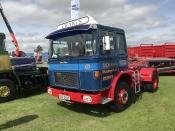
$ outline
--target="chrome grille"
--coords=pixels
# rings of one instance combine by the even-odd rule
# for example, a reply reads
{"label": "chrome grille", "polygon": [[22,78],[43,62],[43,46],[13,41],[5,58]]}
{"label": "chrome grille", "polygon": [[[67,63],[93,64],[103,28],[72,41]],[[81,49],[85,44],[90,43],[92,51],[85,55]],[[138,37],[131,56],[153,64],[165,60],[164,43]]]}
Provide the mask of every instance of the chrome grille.
{"label": "chrome grille", "polygon": [[73,87],[77,87],[78,88],[79,87],[78,80],[78,73],[74,72],[55,72],[55,83],[61,85]]}

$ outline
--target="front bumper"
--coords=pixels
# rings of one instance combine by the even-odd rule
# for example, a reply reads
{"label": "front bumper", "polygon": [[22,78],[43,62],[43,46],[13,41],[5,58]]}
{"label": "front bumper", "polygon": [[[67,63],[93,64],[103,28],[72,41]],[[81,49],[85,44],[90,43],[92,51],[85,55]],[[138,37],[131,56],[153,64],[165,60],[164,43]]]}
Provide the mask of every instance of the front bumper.
{"label": "front bumper", "polygon": [[90,104],[101,104],[103,101],[104,96],[102,95],[105,94],[100,92],[95,94],[91,94],[87,93],[89,94],[84,93],[69,91],[64,90],[60,89],[56,89],[51,87],[48,87],[48,94],[49,94],[53,96],[55,96],[59,98],[59,95],[64,95],[69,97],[70,98],[69,102],[76,102]]}

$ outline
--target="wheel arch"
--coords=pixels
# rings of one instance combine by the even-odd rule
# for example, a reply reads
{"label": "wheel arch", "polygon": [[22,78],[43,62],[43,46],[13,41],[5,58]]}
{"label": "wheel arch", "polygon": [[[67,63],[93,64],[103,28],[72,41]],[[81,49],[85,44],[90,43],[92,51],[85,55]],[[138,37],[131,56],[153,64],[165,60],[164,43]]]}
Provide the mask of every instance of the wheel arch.
{"label": "wheel arch", "polygon": [[127,82],[128,85],[130,89],[132,88],[131,84],[132,86],[132,72],[128,71],[129,72],[121,72],[115,76],[113,80],[111,89],[110,90],[110,97],[113,101],[114,100],[115,92],[115,90],[119,82],[123,81]]}

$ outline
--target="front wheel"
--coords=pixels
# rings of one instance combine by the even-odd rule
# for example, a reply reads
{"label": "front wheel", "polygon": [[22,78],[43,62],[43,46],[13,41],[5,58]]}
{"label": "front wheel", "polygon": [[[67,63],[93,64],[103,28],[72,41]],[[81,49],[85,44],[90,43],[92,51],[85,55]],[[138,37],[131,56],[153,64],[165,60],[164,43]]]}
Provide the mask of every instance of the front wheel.
{"label": "front wheel", "polygon": [[127,83],[123,81],[122,81],[120,82],[119,82],[115,90],[114,101],[112,104],[112,109],[117,112],[120,112],[126,109],[131,103],[131,91]]}
{"label": "front wheel", "polygon": [[14,84],[11,80],[5,79],[1,80],[0,81],[0,102],[3,102],[8,101],[14,98],[15,96],[15,85]]}

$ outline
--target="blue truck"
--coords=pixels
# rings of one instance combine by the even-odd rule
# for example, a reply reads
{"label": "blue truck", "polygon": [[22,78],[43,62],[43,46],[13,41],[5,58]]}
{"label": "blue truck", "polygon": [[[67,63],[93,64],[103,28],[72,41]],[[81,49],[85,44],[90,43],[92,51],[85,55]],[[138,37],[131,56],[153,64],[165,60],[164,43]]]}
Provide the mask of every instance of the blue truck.
{"label": "blue truck", "polygon": [[66,22],[58,26],[57,30],[51,33],[46,37],[50,42],[48,66],[49,80],[50,85],[48,88],[48,93],[53,96],[56,96],[59,100],[59,101],[72,103],[79,102],[77,103],[96,104],[105,104],[110,103],[114,110],[118,112],[125,110],[132,102],[135,97],[134,96],[142,90],[146,90],[154,92],[158,89],[158,85],[159,79],[157,69],[155,68],[128,67],[128,60],[127,47],[126,42],[125,33],[123,29],[102,25],[98,24],[91,16],[86,16],[81,18]]}

